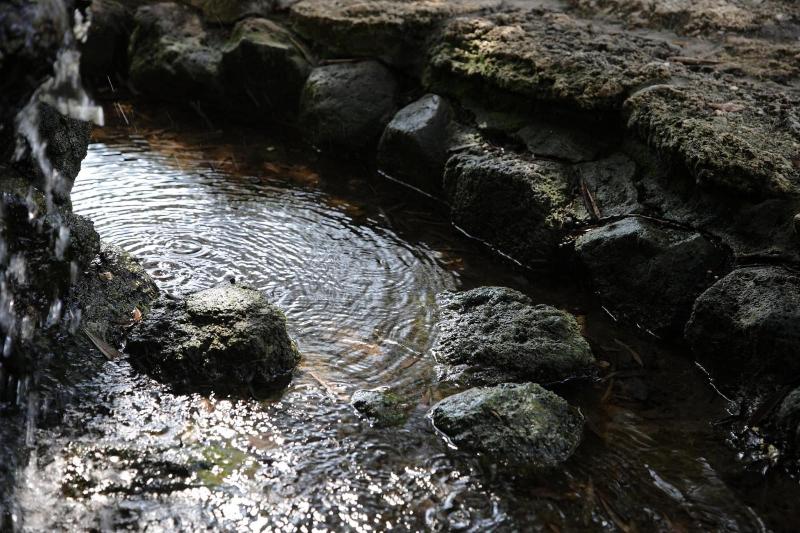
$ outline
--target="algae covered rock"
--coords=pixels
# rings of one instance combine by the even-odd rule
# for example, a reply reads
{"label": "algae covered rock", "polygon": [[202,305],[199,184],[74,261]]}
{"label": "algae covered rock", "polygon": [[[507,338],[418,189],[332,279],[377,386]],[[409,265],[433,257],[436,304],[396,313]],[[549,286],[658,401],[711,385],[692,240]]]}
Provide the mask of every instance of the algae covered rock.
{"label": "algae covered rock", "polygon": [[131,37],[130,48],[130,80],[135,88],[153,98],[183,102],[209,99],[219,94],[219,66],[222,56],[219,44],[212,41],[212,37],[207,31],[199,15],[189,7],[169,2],[141,6],[135,13],[135,29]]}
{"label": "algae covered rock", "polygon": [[443,171],[447,160],[448,136],[448,128],[452,114],[451,105],[438,95],[428,94],[418,100],[401,109],[386,127],[381,138],[378,149],[378,163],[381,169],[392,177],[427,191],[436,192],[441,188]]}
{"label": "algae covered rock", "polygon": [[354,393],[351,399],[351,405],[360,413],[377,426],[382,427],[400,425],[407,419],[407,405],[405,405],[401,397],[394,393],[386,387],[382,387],[377,389],[365,390],[359,390]]}
{"label": "algae covered rock", "polygon": [[640,217],[629,217],[589,231],[578,238],[575,244],[577,256],[588,272],[593,285],[603,301],[612,309],[656,333],[672,333],[681,330],[689,316],[695,298],[716,280],[715,276],[723,273],[727,258],[726,253],[712,242],[697,232],[673,227]]}
{"label": "algae covered rock", "polygon": [[583,416],[560,397],[536,384],[503,384],[493,387],[473,388],[442,400],[433,407],[429,414],[435,428],[449,438],[455,445],[485,454],[488,459],[517,467],[536,468],[554,467],[567,460],[574,452],[581,441],[584,421]]}
{"label": "algae covered rock", "polygon": [[482,287],[459,293],[444,293],[439,296],[440,310],[439,331],[432,350],[439,364],[441,379],[462,384],[494,384],[511,381],[527,381],[552,382],[590,375],[593,371],[594,359],[590,346],[581,335],[577,322],[571,315],[547,305],[534,305],[528,297],[517,291],[502,287]]}
{"label": "algae covered rock", "polygon": [[231,36],[223,47],[220,71],[226,82],[226,87],[236,101],[245,104],[248,110],[286,114],[295,113],[303,85],[311,69],[308,52],[304,51],[287,30],[276,23],[263,18],[249,18],[240,22],[233,28]]}
{"label": "algae covered rock", "polygon": [[162,298],[153,307],[148,317],[131,332],[126,349],[134,365],[161,380],[171,384],[178,390],[233,392],[248,387],[275,387],[286,383],[299,360],[297,348],[287,333],[285,316],[258,291],[233,285],[226,285],[193,293],[184,300]]}
{"label": "algae covered rock", "polygon": [[514,94],[525,100],[531,99],[562,104],[575,109],[599,111],[620,109],[627,95],[641,86],[668,79],[670,75],[664,61],[674,53],[666,42],[591,24],[567,14],[531,9],[480,17],[464,17],[451,20],[445,28],[442,41],[434,50],[429,66],[429,78],[433,88],[448,93],[462,94],[468,92],[478,94]]}
{"label": "algae covered rock", "polygon": [[760,198],[797,194],[800,189],[800,101],[798,95],[767,84],[755,86],[744,80],[734,83],[694,78],[691,83],[680,86],[659,85],[636,92],[624,103],[628,127],[663,155],[681,161],[701,188]]}
{"label": "algae covered rock", "polygon": [[502,0],[460,0],[456,2],[445,2],[438,0],[375,0],[368,2],[360,0],[302,0],[292,6],[290,14],[294,29],[306,39],[316,43],[330,55],[348,57],[377,57],[391,65],[413,71],[420,70],[425,59],[425,47],[438,25],[450,17],[485,12],[496,8],[502,4]]}
{"label": "algae covered rock", "polygon": [[300,122],[312,143],[323,148],[337,148],[353,151],[363,151],[374,147],[384,128],[395,112],[398,98],[398,85],[392,73],[379,62],[370,60],[351,63],[334,64],[315,68],[311,73],[302,92]]}
{"label": "algae covered rock", "polygon": [[523,263],[534,263],[551,260],[566,232],[572,217],[567,207],[572,201],[573,180],[566,166],[556,162],[531,160],[512,154],[489,154],[477,155],[465,153],[452,156],[447,164],[444,179],[445,195],[451,206],[451,219],[461,228],[471,235],[479,238]]}
{"label": "algae covered rock", "polygon": [[714,284],[697,299],[689,322],[686,327],[686,338],[696,357],[703,363],[723,374],[734,375],[762,371],[788,378],[795,377],[800,367],[800,274],[779,266],[754,266],[735,270]]}

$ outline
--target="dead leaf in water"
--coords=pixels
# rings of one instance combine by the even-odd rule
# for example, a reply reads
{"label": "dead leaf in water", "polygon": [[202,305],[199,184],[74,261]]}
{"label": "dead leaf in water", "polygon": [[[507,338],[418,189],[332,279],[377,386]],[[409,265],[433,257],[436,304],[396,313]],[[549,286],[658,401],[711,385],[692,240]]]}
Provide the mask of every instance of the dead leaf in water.
{"label": "dead leaf in water", "polygon": [[135,307],[132,312],[132,318],[134,322],[140,322],[142,319],[142,314],[140,310],[136,307]]}
{"label": "dead leaf in water", "polygon": [[216,408],[214,403],[213,402],[206,398],[202,398],[200,402],[200,404],[206,412],[210,413],[214,412]]}

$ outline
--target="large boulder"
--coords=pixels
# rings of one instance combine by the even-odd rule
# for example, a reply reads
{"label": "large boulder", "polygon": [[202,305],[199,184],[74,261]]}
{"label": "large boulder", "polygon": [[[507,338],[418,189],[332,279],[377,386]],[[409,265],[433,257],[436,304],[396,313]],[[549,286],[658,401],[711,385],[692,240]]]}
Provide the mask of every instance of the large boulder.
{"label": "large boulder", "polygon": [[438,192],[441,188],[443,174],[448,155],[448,129],[452,114],[451,105],[438,95],[428,94],[400,110],[386,127],[381,137],[378,149],[378,162],[380,169],[392,177],[429,192]]}
{"label": "large boulder", "polygon": [[141,6],[135,13],[135,29],[131,37],[130,48],[130,79],[134,87],[150,97],[181,102],[211,99],[219,95],[219,67],[222,55],[220,47],[206,29],[199,15],[189,7],[169,2]]}
{"label": "large boulder", "polygon": [[455,445],[483,453],[490,460],[504,463],[513,467],[536,468],[554,467],[568,459],[580,444],[584,420],[582,415],[562,398],[536,384],[502,384],[494,387],[474,388],[446,398],[435,405],[429,414],[435,428],[444,434]]}
{"label": "large boulder", "polygon": [[757,371],[773,373],[786,380],[795,379],[800,369],[800,274],[779,266],[755,266],[735,270],[714,284],[697,299],[689,322],[686,327],[686,338],[698,359],[721,374],[751,374]]}
{"label": "large boulder", "polygon": [[228,90],[235,101],[240,102],[249,110],[282,114],[293,114],[296,110],[302,88],[311,69],[310,56],[285,28],[270,20],[259,18],[250,18],[239,22],[234,28],[230,37],[224,46],[220,69]]}
{"label": "large boulder", "polygon": [[179,391],[198,391],[239,392],[248,387],[274,387],[287,383],[300,358],[297,349],[287,332],[285,316],[258,291],[232,285],[226,285],[193,293],[184,300],[166,297],[156,302],[148,317],[132,332],[126,348],[134,365],[158,379],[171,384]]}
{"label": "large boulder", "polygon": [[369,61],[334,64],[314,68],[302,91],[300,123],[312,143],[323,148],[337,148],[352,151],[364,151],[373,148],[384,128],[396,110],[398,95],[398,85],[392,73],[378,61]]}
{"label": "large boulder", "polygon": [[689,316],[695,298],[715,281],[715,277],[722,274],[727,262],[726,252],[698,232],[674,227],[639,217],[628,217],[589,231],[578,238],[575,244],[577,256],[588,272],[591,281],[601,298],[608,307],[644,327],[658,334],[667,334],[680,332]]}
{"label": "large boulder", "polygon": [[516,155],[488,153],[479,155],[464,153],[449,158],[444,177],[445,195],[451,206],[451,217],[456,224],[470,234],[487,242],[504,253],[523,263],[535,264],[552,259],[572,220],[568,207],[572,199],[573,180],[566,166],[556,162],[526,159]]}
{"label": "large boulder", "polygon": [[594,367],[594,359],[590,346],[582,336],[577,322],[571,315],[547,305],[534,305],[528,297],[517,291],[502,287],[482,287],[459,293],[444,293],[440,295],[440,319],[438,323],[438,334],[432,349],[440,368],[440,378],[463,385],[492,384],[514,381],[554,382],[591,375]]}

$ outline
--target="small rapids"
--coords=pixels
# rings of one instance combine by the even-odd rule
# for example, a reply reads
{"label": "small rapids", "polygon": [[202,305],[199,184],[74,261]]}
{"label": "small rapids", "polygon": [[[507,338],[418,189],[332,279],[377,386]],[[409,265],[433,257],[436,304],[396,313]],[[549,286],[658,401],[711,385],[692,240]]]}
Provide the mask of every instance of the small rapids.
{"label": "small rapids", "polygon": [[[762,488],[754,489],[734,476],[733,452],[721,445],[710,421],[727,416],[727,404],[688,360],[622,332],[568,280],[556,280],[506,264],[451,229],[442,206],[354,170],[327,166],[309,154],[255,138],[248,148],[223,135],[109,128],[92,144],[72,193],[75,211],[91,218],[102,238],[136,255],[164,291],[182,294],[232,279],[261,289],[286,312],[291,333],[304,357],[291,386],[275,398],[244,400],[178,395],[132,369],[125,360],[104,362],[98,371],[68,385],[73,395],[55,421],[44,421],[33,430],[33,458],[17,477],[16,506],[21,530],[275,531],[494,530],[632,530],[645,524],[661,530],[766,530],[761,514],[782,513],[764,494],[781,494],[785,487],[761,478]],[[611,381],[565,385],[559,392],[583,409],[591,423],[579,452],[559,471],[520,480],[479,457],[452,449],[432,430],[425,415],[431,404],[449,392],[436,384],[434,362],[428,352],[436,316],[434,297],[439,291],[491,284],[513,286],[542,302],[584,313],[592,345],[605,349],[618,337],[641,352],[647,373],[634,364]],[[397,389],[412,406],[412,418],[401,428],[373,429],[348,406],[353,391],[383,385]]]}

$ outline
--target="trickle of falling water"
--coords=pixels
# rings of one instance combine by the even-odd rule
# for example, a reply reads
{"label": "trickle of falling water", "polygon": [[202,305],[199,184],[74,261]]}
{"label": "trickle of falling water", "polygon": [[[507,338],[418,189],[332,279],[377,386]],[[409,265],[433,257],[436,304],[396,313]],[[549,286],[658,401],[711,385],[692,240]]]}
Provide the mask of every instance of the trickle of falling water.
{"label": "trickle of falling water", "polygon": [[[102,107],[95,105],[83,87],[80,75],[80,53],[76,47],[77,42],[86,40],[91,19],[77,10],[70,16],[64,3],[60,0],[44,0],[38,4],[37,19],[46,20],[63,35],[63,43],[53,66],[53,75],[42,83],[16,117],[18,140],[15,156],[16,160],[31,155],[43,177],[46,214],[54,213],[54,198],[69,196],[68,183],[47,157],[47,141],[43,136],[40,127],[40,104],[47,104],[62,114],[71,118],[103,125],[104,119]],[[0,254],[0,279],[12,278],[22,286],[26,277],[27,262],[21,252],[8,258],[6,253]],[[70,230],[57,215],[55,219],[56,237],[51,255],[57,260],[63,260],[70,243]],[[52,327],[61,317],[61,301],[59,295],[54,295],[48,314],[46,324]],[[37,222],[42,215],[30,190],[26,200],[30,221],[41,228],[42,224]],[[0,317],[0,323],[10,337],[16,334],[16,317]],[[0,302],[14,300],[13,295],[7,294],[10,287],[9,283],[1,283],[0,288]],[[0,251],[5,252],[7,245],[0,236]],[[71,265],[71,274],[78,271],[78,265]],[[25,331],[30,332],[30,324]]]}

